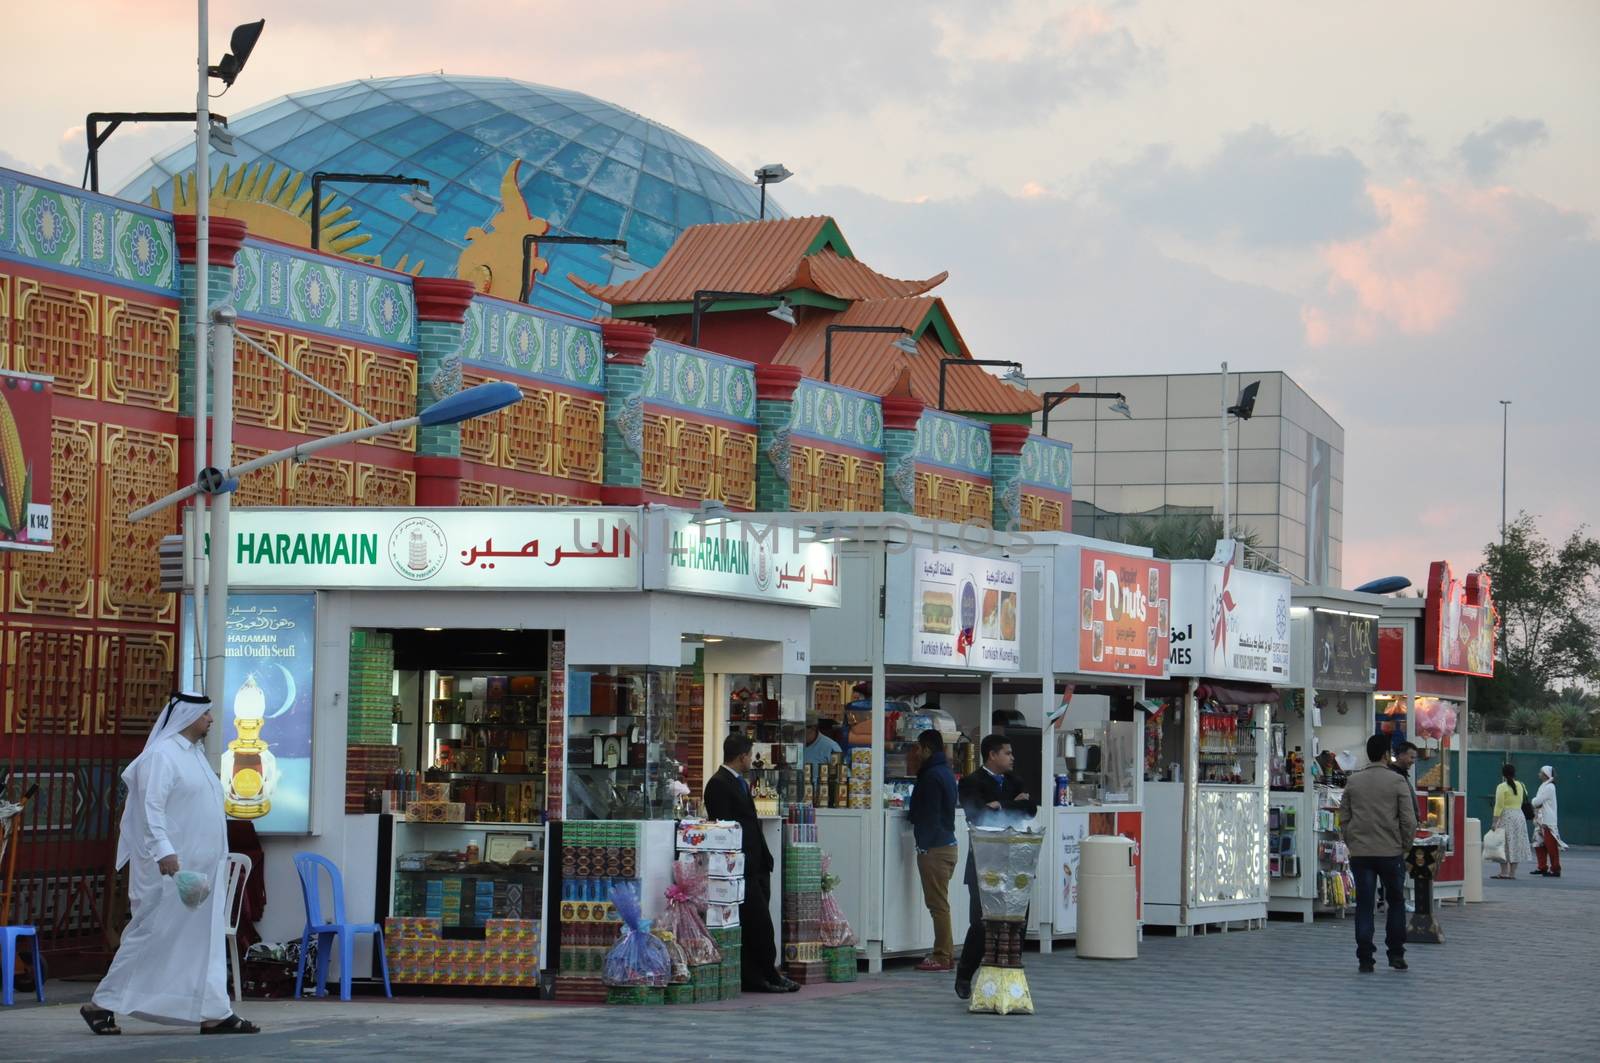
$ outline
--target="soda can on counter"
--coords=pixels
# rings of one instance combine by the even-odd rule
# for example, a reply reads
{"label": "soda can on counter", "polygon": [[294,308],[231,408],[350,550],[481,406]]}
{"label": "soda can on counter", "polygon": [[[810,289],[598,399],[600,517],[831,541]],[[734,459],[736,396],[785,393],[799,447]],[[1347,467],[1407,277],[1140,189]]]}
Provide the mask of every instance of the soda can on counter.
{"label": "soda can on counter", "polygon": [[1060,806],[1067,806],[1071,804],[1070,776],[1064,774],[1055,775],[1056,792],[1055,805]]}

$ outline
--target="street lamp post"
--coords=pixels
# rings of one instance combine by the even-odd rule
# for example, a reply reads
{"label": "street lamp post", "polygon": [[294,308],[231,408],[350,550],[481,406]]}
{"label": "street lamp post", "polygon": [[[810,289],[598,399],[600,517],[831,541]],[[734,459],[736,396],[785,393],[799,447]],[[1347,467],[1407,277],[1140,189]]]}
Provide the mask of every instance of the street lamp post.
{"label": "street lamp post", "polygon": [[1256,396],[1260,386],[1260,381],[1252,382],[1240,390],[1237,403],[1232,406],[1227,405],[1228,383],[1228,363],[1224,361],[1221,365],[1221,405],[1223,492],[1223,539],[1231,539],[1231,510],[1230,487],[1229,417],[1234,416],[1243,421],[1252,418]]}
{"label": "street lamp post", "polygon": [[1115,400],[1109,408],[1111,412],[1117,413],[1131,420],[1131,409],[1127,403],[1125,394],[1118,392],[1084,392],[1076,389],[1056,392],[1044,392],[1041,397],[1043,405],[1042,412],[1041,436],[1049,438],[1049,414],[1055,407],[1072,398],[1110,399]]}
{"label": "street lamp post", "polygon": [[[159,123],[198,122],[200,112],[92,112],[86,115],[85,132],[87,151],[85,173],[81,185],[94,192],[99,192],[99,171],[98,154],[100,149],[113,133],[124,123]],[[228,119],[223,115],[207,114],[213,128],[207,134],[222,137],[218,127],[226,128]],[[218,150],[225,154],[232,153],[219,143]]]}
{"label": "street lamp post", "polygon": [[946,371],[953,365],[988,366],[1010,366],[1010,371],[1002,376],[1001,380],[1021,390],[1027,390],[1026,378],[1022,374],[1022,364],[1013,360],[995,359],[978,359],[959,357],[949,357],[940,359],[938,401],[937,410],[945,411],[946,387]]}
{"label": "street lamp post", "polygon": [[891,342],[891,346],[909,355],[917,354],[917,348],[912,330],[903,326],[856,325],[830,324],[825,329],[824,367],[823,380],[831,383],[831,351],[834,335],[839,332],[852,333],[873,333],[896,334],[897,338]]}
{"label": "street lamp post", "polygon": [[[1500,525],[1502,554],[1505,548],[1507,521],[1507,481],[1508,459],[1508,416],[1511,400],[1499,400],[1503,411],[1502,470],[1502,508]],[[1502,565],[1504,560],[1502,555]]]}
{"label": "street lamp post", "polygon": [[764,165],[753,173],[760,190],[760,201],[758,215],[758,219],[764,219],[765,211],[766,189],[768,184],[779,183],[794,175],[783,164],[778,163]]}
{"label": "street lamp post", "polygon": [[403,197],[412,207],[420,212],[430,214],[436,213],[428,180],[403,175],[350,173],[317,171],[312,175],[311,226],[311,250],[320,250],[321,208],[321,185],[326,182],[373,184],[412,185],[414,190]]}
{"label": "street lamp post", "polygon": [[[771,294],[703,289],[695,291],[692,298],[690,346],[699,347],[701,317],[706,309],[718,302],[733,300],[754,300],[765,301],[775,298]],[[768,312],[769,315],[792,326],[795,322],[795,316],[787,298],[778,297],[778,305]]]}
{"label": "street lamp post", "polygon": [[632,260],[627,255],[627,245],[626,240],[585,236],[547,235],[528,234],[523,236],[521,277],[518,301],[526,303],[531,292],[532,282],[531,272],[533,247],[537,245],[551,244],[560,245],[593,245],[606,247],[607,251],[602,254],[603,258],[618,266],[630,264]]}

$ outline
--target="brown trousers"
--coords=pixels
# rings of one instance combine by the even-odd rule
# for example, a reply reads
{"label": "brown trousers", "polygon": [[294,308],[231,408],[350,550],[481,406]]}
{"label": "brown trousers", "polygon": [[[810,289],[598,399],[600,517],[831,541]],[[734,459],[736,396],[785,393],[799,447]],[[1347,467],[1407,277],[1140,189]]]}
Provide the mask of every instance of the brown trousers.
{"label": "brown trousers", "polygon": [[948,887],[956,866],[957,846],[950,845],[917,854],[917,861],[925,903],[934,924],[935,938],[930,958],[936,962],[950,963],[954,960],[952,931],[948,892]]}

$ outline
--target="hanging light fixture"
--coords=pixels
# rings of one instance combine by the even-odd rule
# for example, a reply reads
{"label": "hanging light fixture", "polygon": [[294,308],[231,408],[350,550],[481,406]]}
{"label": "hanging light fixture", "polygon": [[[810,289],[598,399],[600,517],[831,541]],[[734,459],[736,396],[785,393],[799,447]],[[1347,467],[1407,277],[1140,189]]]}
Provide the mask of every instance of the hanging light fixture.
{"label": "hanging light fixture", "polygon": [[786,298],[780,300],[779,305],[769,312],[768,315],[791,326],[795,325],[796,321],[795,315],[789,302]]}

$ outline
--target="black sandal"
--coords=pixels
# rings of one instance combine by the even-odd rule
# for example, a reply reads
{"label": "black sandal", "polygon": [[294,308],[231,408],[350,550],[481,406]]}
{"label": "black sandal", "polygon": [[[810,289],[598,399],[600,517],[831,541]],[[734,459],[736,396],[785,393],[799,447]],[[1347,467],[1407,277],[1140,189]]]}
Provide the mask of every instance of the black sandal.
{"label": "black sandal", "polygon": [[109,1011],[95,1008],[89,1005],[85,1005],[80,1008],[80,1015],[95,1035],[117,1035],[122,1032],[116,1023],[114,1013]]}
{"label": "black sandal", "polygon": [[254,1034],[260,1032],[260,1027],[240,1017],[236,1014],[232,1014],[216,1026],[202,1026],[201,1034]]}

